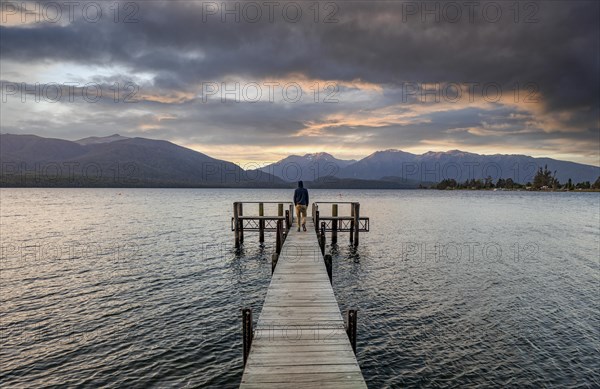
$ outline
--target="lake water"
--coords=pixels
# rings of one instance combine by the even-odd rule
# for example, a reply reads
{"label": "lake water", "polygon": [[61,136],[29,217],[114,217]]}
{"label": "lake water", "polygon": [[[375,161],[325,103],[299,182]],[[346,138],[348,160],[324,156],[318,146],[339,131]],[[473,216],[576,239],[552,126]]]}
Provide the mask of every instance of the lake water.
{"label": "lake water", "polygon": [[[1,189],[0,194],[2,253],[0,268],[0,387],[37,387],[59,385],[99,387],[238,387],[242,372],[240,308],[253,307],[257,319],[269,283],[274,236],[268,232],[266,246],[260,247],[257,236],[247,232],[243,251],[235,253],[230,223],[233,201],[273,201],[291,199],[291,190],[207,189]],[[600,195],[596,193],[571,193],[312,190],[311,201],[360,201],[361,215],[370,217],[370,232],[363,234],[357,251],[350,249],[347,234],[340,234],[339,247],[334,248],[334,289],[341,309],[359,309],[357,357],[369,387],[600,387]],[[246,206],[245,213],[257,212]]]}

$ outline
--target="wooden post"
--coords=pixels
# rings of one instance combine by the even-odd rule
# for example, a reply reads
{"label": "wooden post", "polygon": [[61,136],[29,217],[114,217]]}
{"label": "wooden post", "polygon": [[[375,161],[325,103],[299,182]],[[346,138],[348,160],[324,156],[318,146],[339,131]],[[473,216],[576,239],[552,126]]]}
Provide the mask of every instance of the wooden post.
{"label": "wooden post", "polygon": [[321,233],[320,231],[321,237],[321,247],[322,255],[324,255],[325,254],[326,238],[325,232],[326,228],[326,224],[325,222],[321,222]]}
{"label": "wooden post", "polygon": [[292,204],[289,204],[290,221],[290,228],[293,224],[294,218],[294,208]]}
{"label": "wooden post", "polygon": [[[265,221],[263,220],[259,220],[259,241],[260,243],[264,243],[264,235]],[[264,216],[264,205],[263,203],[259,203],[259,216]]]}
{"label": "wooden post", "polygon": [[349,241],[351,245],[353,243],[354,231],[354,224],[355,204],[357,203],[351,203],[351,217],[353,218],[350,223],[350,228]]}
{"label": "wooden post", "polygon": [[291,211],[287,210],[285,212],[286,227],[286,231],[289,231],[291,229],[290,212]]}
{"label": "wooden post", "polygon": [[358,246],[359,244],[359,233],[360,227],[359,223],[360,217],[360,203],[355,203],[354,222],[355,227],[354,228],[354,246]]}
{"label": "wooden post", "polygon": [[[240,243],[243,243],[244,241],[244,233],[243,220],[240,220],[239,235],[239,239]],[[243,216],[243,204],[244,203],[240,202],[238,204],[239,209],[238,214],[239,216]]]}
{"label": "wooden post", "polygon": [[[337,220],[333,220],[332,223],[331,244],[337,244],[337,234],[338,224]],[[333,204],[332,207],[332,216],[337,218],[338,214],[338,204]]]}
{"label": "wooden post", "polygon": [[278,255],[281,251],[282,241],[282,236],[283,224],[281,219],[279,219],[278,221],[277,219],[276,239],[276,252]]}
{"label": "wooden post", "polygon": [[243,330],[242,328],[243,336],[243,362],[245,367],[250,351],[251,345],[253,338],[252,310],[251,308],[242,308],[242,312]]}
{"label": "wooden post", "polygon": [[284,215],[283,210],[283,205],[284,204],[280,203],[278,205],[278,216],[282,216]]}
{"label": "wooden post", "polygon": [[279,256],[280,255],[276,252],[272,254],[272,274],[274,273],[278,260]]}
{"label": "wooden post", "polygon": [[351,309],[347,311],[347,320],[346,331],[353,350],[356,355],[356,344],[357,322],[357,310]]}
{"label": "wooden post", "polygon": [[317,240],[319,247],[319,248],[322,252],[322,238],[321,231],[318,231],[317,234]]}
{"label": "wooden post", "polygon": [[239,233],[239,216],[238,211],[239,213],[238,203],[234,201],[233,206],[234,231],[235,243],[235,248],[239,248],[240,244]]}
{"label": "wooden post", "polygon": [[332,283],[332,256],[329,254],[328,254],[324,256],[324,260],[326,268],[330,281],[331,285]]}
{"label": "wooden post", "polygon": [[317,209],[315,212],[314,225],[315,223],[315,230],[317,233],[318,235],[319,231],[319,212]]}

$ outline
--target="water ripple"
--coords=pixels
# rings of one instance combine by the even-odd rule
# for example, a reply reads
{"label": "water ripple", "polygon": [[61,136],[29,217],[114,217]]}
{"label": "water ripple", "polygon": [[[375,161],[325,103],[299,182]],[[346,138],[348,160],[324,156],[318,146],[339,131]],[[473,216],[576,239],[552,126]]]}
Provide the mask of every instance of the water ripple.
{"label": "water ripple", "polygon": [[[2,250],[0,281],[0,382],[3,387],[237,387],[242,374],[240,308],[252,307],[258,314],[270,280],[270,253],[273,249],[272,235],[262,247],[250,233],[240,254],[232,246],[229,216],[232,201],[288,198],[289,192],[273,190],[122,190],[118,199],[110,189],[2,189]],[[341,309],[359,308],[358,357],[369,387],[556,387],[579,388],[600,387],[599,300],[600,196],[590,193],[544,196],[524,193],[409,191],[348,191],[348,197],[361,202],[361,210],[371,218],[372,231],[362,237],[358,251],[342,243],[334,249],[334,289]],[[436,247],[462,246],[462,255],[442,256]],[[313,191],[312,197],[326,199],[338,192]]]}

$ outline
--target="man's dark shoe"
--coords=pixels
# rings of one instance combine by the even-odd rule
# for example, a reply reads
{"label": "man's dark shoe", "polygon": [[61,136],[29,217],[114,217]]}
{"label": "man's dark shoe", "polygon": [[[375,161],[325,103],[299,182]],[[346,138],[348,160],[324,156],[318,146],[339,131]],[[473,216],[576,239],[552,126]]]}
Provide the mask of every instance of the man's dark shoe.
{"label": "man's dark shoe", "polygon": [[307,231],[305,224],[302,224],[303,231],[307,232],[305,231]]}

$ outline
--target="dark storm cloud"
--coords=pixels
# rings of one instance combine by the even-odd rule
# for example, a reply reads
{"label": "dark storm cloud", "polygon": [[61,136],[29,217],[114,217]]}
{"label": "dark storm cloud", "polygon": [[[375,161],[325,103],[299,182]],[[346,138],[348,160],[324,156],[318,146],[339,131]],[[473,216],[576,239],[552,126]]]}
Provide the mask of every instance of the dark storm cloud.
{"label": "dark storm cloud", "polygon": [[[474,146],[495,143],[537,145],[558,140],[588,142],[590,149],[598,145],[600,4],[594,1],[521,2],[517,23],[510,2],[497,2],[503,13],[498,23],[484,19],[481,11],[488,3],[480,2],[472,23],[464,5],[459,22],[435,21],[431,15],[422,23],[421,13],[407,15],[407,6],[432,7],[445,2],[337,2],[336,23],[322,23],[328,11],[322,2],[318,23],[314,22],[308,3],[299,2],[304,13],[300,22],[292,23],[281,17],[281,5],[271,24],[264,13],[259,23],[220,21],[220,15],[203,15],[203,4],[222,4],[190,1],[140,1],[135,23],[115,23],[106,2],[102,19],[95,24],[77,17],[70,23],[7,24],[0,26],[0,49],[2,60],[30,64],[53,64],[114,67],[126,74],[92,78],[108,88],[113,80],[123,81],[143,73],[151,74],[151,80],[139,81],[143,100],[128,107],[104,99],[93,105],[82,103],[77,116],[67,123],[47,123],[29,115],[3,126],[3,131],[18,130],[43,134],[62,134],[99,135],[107,132],[101,126],[136,135],[181,139],[204,144],[240,144],[274,146],[290,143],[311,146],[315,138],[296,136],[313,123],[324,124],[319,143],[352,146],[356,140],[374,148],[406,147],[434,139]],[[479,101],[456,108],[420,114],[410,123],[351,124],[338,119],[345,116],[378,114],[381,109],[392,107],[397,114],[408,113],[415,105],[414,96],[405,101],[402,86],[406,83],[497,83],[509,96],[517,83],[522,93],[526,84],[534,85],[544,113],[560,116],[560,127],[548,131],[530,124],[537,121],[530,111],[500,104],[495,108],[481,108]],[[201,82],[219,82],[228,77],[260,82],[265,79],[308,79],[346,81],[358,80],[382,86],[382,92],[367,99],[354,99],[351,90],[341,89],[339,104],[241,104],[202,103],[198,94]],[[170,100],[152,101],[151,96],[171,96]],[[527,10],[526,4],[538,4]]]}
{"label": "dark storm cloud", "polygon": [[[1,26],[1,48],[4,58],[29,61],[46,60],[79,62],[85,64],[121,64],[134,71],[150,71],[157,74],[156,82],[163,87],[180,88],[185,85],[233,74],[255,77],[273,77],[298,72],[313,78],[344,80],[360,79],[377,83],[399,83],[405,81],[432,82],[496,82],[508,86],[515,82],[534,82],[538,85],[550,109],[590,106],[598,103],[599,2],[565,1],[539,2],[532,23],[524,23],[526,11],[522,10],[517,24],[507,2],[495,2],[501,6],[502,17],[496,24],[485,20],[481,11],[475,12],[472,24],[462,6],[463,17],[455,24],[442,19],[436,23],[431,15],[423,24],[419,14],[407,16],[406,4],[426,6],[419,2],[338,2],[337,23],[315,23],[305,6],[303,18],[297,23],[286,22],[280,15],[271,24],[264,16],[258,23],[236,22],[231,17],[224,23],[217,16],[209,15],[203,23],[203,2],[154,2],[139,2],[138,23],[114,23],[108,16],[97,23],[90,23],[80,18],[65,26],[40,23],[32,28]],[[487,2],[481,2],[477,10],[482,10]]]}

